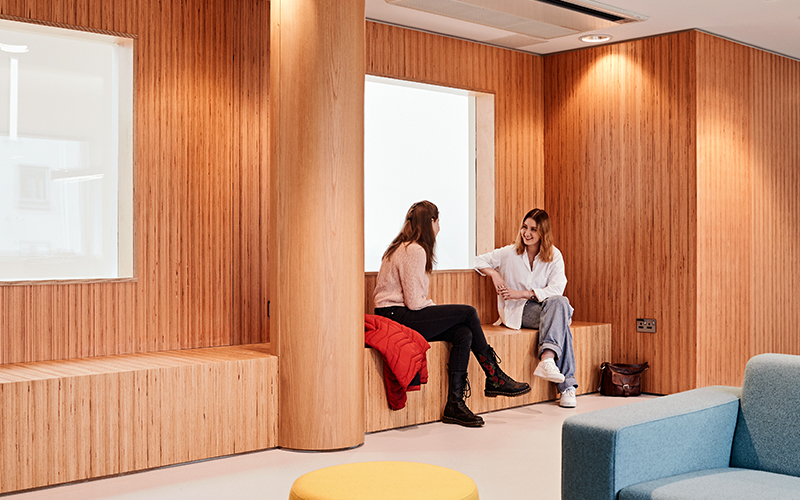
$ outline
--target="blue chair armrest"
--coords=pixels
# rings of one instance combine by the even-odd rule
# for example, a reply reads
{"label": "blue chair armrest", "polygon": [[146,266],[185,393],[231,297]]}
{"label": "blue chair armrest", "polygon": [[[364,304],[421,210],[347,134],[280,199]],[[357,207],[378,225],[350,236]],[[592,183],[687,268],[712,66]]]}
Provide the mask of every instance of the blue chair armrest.
{"label": "blue chair armrest", "polygon": [[562,430],[562,500],[616,500],[618,491],[629,485],[698,470],[730,466],[732,440],[737,420],[741,388],[714,386],[694,390],[608,409],[573,416],[565,420]]}

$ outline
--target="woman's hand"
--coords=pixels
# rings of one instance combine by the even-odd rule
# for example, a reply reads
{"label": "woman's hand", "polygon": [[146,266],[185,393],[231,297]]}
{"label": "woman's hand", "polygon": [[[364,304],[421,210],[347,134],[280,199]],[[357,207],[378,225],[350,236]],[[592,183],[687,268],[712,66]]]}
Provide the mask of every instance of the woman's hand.
{"label": "woman's hand", "polygon": [[480,272],[490,277],[492,280],[497,294],[500,295],[502,290],[507,289],[506,283],[501,274],[495,270],[491,268],[480,269]]}
{"label": "woman's hand", "polygon": [[496,274],[491,276],[495,287],[496,292],[500,295],[503,290],[508,290],[506,283],[500,274]]}
{"label": "woman's hand", "polygon": [[495,270],[490,268],[485,269],[481,269],[481,272],[491,277],[496,291],[498,295],[502,296],[504,300],[517,300],[522,299],[527,300],[532,297],[532,293],[529,291],[522,291],[509,288],[506,283],[501,274]]}
{"label": "woman's hand", "polygon": [[528,291],[521,291],[508,288],[504,285],[501,289],[498,290],[498,294],[502,296],[504,300],[511,300],[524,299],[526,300],[530,298],[531,293]]}

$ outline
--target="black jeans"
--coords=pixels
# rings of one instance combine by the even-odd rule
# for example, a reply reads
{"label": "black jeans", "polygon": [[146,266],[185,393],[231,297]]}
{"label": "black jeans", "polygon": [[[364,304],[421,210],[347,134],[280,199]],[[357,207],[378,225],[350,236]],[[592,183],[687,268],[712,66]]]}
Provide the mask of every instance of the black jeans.
{"label": "black jeans", "polygon": [[488,345],[476,309],[468,305],[453,304],[429,306],[419,310],[411,310],[403,306],[376,308],[375,314],[389,318],[418,332],[428,341],[446,341],[452,344],[449,362],[449,371],[467,372],[470,351],[477,354],[487,355]]}

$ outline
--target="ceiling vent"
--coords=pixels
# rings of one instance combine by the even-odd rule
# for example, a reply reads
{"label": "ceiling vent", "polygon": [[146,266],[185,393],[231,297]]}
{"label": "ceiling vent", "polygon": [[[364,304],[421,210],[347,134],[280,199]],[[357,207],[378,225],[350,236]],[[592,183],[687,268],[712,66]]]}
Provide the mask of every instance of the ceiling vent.
{"label": "ceiling vent", "polygon": [[591,31],[604,29],[621,24],[643,21],[645,17],[615,9],[600,3],[583,0],[578,1],[548,0],[385,0],[388,4],[409,8],[495,28],[544,40]]}

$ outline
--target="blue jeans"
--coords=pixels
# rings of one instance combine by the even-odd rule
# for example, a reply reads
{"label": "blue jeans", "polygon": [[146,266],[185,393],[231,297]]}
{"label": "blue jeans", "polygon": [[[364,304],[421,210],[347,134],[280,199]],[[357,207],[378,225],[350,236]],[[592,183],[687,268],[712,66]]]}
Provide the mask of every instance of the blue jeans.
{"label": "blue jeans", "polygon": [[539,330],[539,344],[539,358],[545,349],[549,349],[556,354],[555,362],[560,371],[565,377],[565,382],[557,384],[558,390],[562,394],[568,387],[579,387],[575,378],[575,360],[573,348],[573,341],[569,325],[573,311],[567,298],[563,296],[552,296],[541,302],[530,300],[526,302],[523,310],[522,327]]}
{"label": "blue jeans", "polygon": [[376,308],[375,314],[389,318],[418,332],[428,341],[446,341],[452,344],[448,367],[450,372],[467,372],[470,352],[487,355],[488,345],[477,312],[473,306],[453,304],[451,305],[437,305],[429,306],[419,310],[411,310],[403,306]]}

